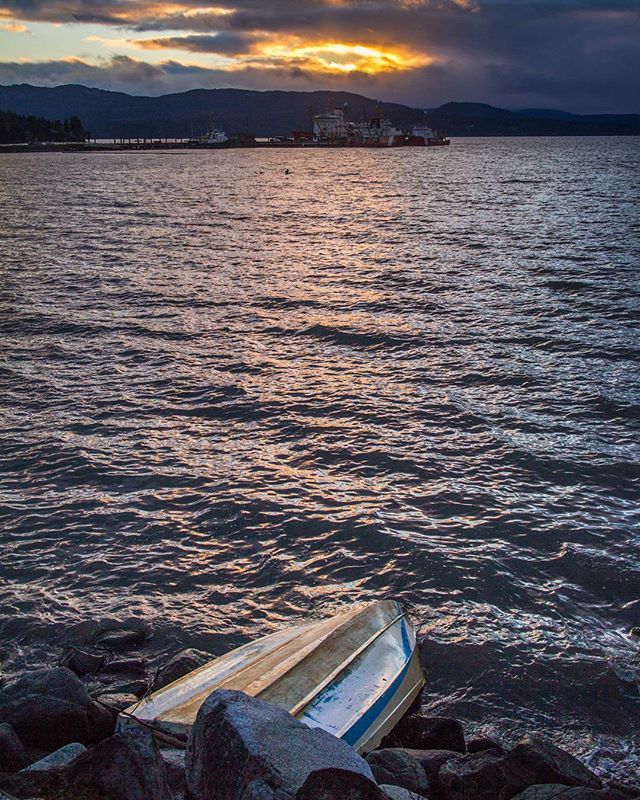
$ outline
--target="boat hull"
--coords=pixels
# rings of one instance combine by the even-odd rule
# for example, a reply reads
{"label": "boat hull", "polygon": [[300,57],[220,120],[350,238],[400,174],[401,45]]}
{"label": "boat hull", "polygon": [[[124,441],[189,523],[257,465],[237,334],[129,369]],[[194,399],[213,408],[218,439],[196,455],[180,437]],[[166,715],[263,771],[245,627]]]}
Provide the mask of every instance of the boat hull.
{"label": "boat hull", "polygon": [[423,686],[424,679],[416,644],[415,631],[402,607],[394,601],[380,601],[369,605],[360,606],[331,618],[278,632],[226,654],[153,694],[120,716],[119,730],[140,721],[157,727],[163,731],[184,736],[189,730],[203,701],[217,688],[236,689],[284,708],[310,727],[319,727],[344,740],[360,753],[373,749],[407,710]]}

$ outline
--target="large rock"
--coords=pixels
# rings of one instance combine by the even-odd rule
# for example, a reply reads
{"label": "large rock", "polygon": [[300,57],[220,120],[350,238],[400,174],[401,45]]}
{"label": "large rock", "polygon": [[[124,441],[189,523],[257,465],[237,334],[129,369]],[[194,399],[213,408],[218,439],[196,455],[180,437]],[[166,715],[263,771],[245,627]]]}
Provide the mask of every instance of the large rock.
{"label": "large rock", "polygon": [[390,785],[382,784],[380,787],[389,800],[425,800],[424,797],[401,787],[394,785]]}
{"label": "large rock", "polygon": [[348,770],[333,768],[327,768],[314,771],[307,778],[296,794],[295,800],[387,800],[384,792],[373,781],[358,773]]}
{"label": "large rock", "polygon": [[152,691],[155,691],[166,686],[212,660],[213,656],[205,652],[194,649],[185,649],[175,655],[168,661],[166,665],[159,669],[152,685]]}
{"label": "large rock", "polygon": [[470,753],[476,753],[491,750],[501,753],[505,752],[504,747],[497,741],[488,737],[479,737],[469,740],[467,743],[467,751]]}
{"label": "large rock", "polygon": [[25,746],[51,751],[72,742],[90,743],[101,740],[112,733],[114,724],[112,716],[108,711],[92,700],[82,683],[73,672],[64,666],[49,670],[39,670],[22,676],[0,690],[0,722],[7,722],[11,725]]}
{"label": "large rock", "polygon": [[65,772],[65,800],[140,800],[170,800],[171,795],[167,782],[164,763],[159,749],[150,732],[142,728],[133,728],[117,734],[100,743],[96,747],[75,759]]}
{"label": "large rock", "polygon": [[25,767],[28,763],[28,759],[27,754],[23,745],[13,728],[7,722],[0,725],[0,773],[5,772],[15,772]]}
{"label": "large rock", "polygon": [[418,712],[407,715],[401,719],[394,729],[383,739],[381,744],[382,748],[395,747],[429,750],[434,749],[449,750],[464,753],[466,749],[464,735],[461,723],[455,719],[444,717],[429,717]]}
{"label": "large rock", "polygon": [[406,750],[398,748],[389,748],[373,751],[366,755],[366,759],[378,784],[389,784],[399,786],[415,793],[425,795],[429,790],[429,782],[425,771],[420,762]]}
{"label": "large rock", "polygon": [[601,785],[600,779],[573,756],[552,744],[537,737],[525,737],[512,751],[506,754],[491,750],[476,754],[471,754],[447,761],[440,769],[437,776],[438,788],[449,800],[464,800],[469,797],[479,800],[507,800],[528,787],[543,784],[562,784],[566,786],[580,786],[598,789]]}
{"label": "large rock", "polygon": [[520,785],[516,790],[511,784],[509,771],[505,764],[504,756],[490,753],[472,754],[448,760],[440,769],[437,775],[437,790],[449,800],[504,800],[525,787]]}
{"label": "large rock", "polygon": [[609,795],[604,791],[587,787],[571,787],[559,784],[544,784],[531,786],[515,796],[514,800],[606,800]]}
{"label": "large rock", "polygon": [[517,782],[524,788],[537,784],[563,784],[569,786],[585,786],[597,789],[601,787],[601,779],[577,759],[562,749],[538,737],[527,736],[504,758]]}
{"label": "large rock", "polygon": [[[23,771],[9,775],[0,773],[0,800],[5,796],[3,792],[10,797],[21,798],[43,798],[43,800],[72,800],[66,792],[64,785],[64,772],[60,769],[54,769],[43,771]],[[73,798],[73,800],[84,800],[84,798]]]}
{"label": "large rock", "polygon": [[114,625],[110,625],[101,628],[92,637],[91,642],[98,646],[109,649],[119,649],[141,644],[144,642],[148,632],[142,627],[135,628],[131,627]]}
{"label": "large rock", "polygon": [[105,664],[101,671],[103,674],[120,674],[140,676],[146,677],[146,665],[144,659],[133,658],[127,659],[117,659]]}
{"label": "large rock", "polygon": [[453,758],[460,758],[459,752],[444,750],[420,750],[407,748],[405,751],[420,763],[423,768],[430,783],[435,782],[440,769],[445,763]]}
{"label": "large rock", "polygon": [[348,771],[372,781],[373,776],[368,764],[345,743],[324,731],[307,727],[285,711],[264,701],[250,697],[240,691],[216,690],[203,703],[190,733],[186,758],[187,785],[195,800],[291,800],[313,772],[329,768]]}
{"label": "large rock", "polygon": [[138,702],[138,696],[131,694],[116,692],[115,693],[107,692],[101,694],[96,697],[96,701],[106,706],[117,716],[119,712],[125,710]]}
{"label": "large rock", "polygon": [[171,748],[161,748],[161,755],[164,763],[169,787],[175,794],[182,793],[186,790],[185,751]]}
{"label": "large rock", "polygon": [[80,676],[91,674],[100,670],[106,659],[105,654],[98,654],[83,650],[74,647],[63,656],[58,665],[69,668],[76,674]]}
{"label": "large rock", "polygon": [[60,767],[66,766],[76,758],[88,750],[81,743],[70,743],[26,767],[25,771],[44,771]]}

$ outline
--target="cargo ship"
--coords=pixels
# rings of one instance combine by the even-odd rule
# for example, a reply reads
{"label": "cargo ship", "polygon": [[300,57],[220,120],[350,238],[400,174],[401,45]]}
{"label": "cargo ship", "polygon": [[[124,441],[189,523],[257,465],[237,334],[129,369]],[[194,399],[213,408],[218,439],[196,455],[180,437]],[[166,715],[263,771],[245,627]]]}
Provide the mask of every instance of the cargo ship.
{"label": "cargo ship", "polygon": [[441,132],[430,127],[426,121],[415,126],[408,132],[398,128],[389,120],[378,114],[362,122],[347,121],[346,105],[344,109],[330,108],[325,112],[313,116],[313,131],[308,133],[296,131],[293,136],[296,141],[307,140],[318,144],[353,147],[393,147],[416,146],[441,146],[450,144],[449,138]]}

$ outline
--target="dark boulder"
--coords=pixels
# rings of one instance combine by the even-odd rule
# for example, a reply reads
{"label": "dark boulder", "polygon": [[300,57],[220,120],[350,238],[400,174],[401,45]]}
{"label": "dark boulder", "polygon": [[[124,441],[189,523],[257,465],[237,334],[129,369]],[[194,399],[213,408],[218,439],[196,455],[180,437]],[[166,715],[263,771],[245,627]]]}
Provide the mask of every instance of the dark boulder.
{"label": "dark boulder", "polygon": [[460,754],[454,751],[440,750],[419,750],[408,748],[404,750],[419,762],[423,768],[430,783],[435,782],[440,769],[445,763],[453,758],[459,758]]}
{"label": "dark boulder", "polygon": [[467,741],[467,751],[470,753],[476,753],[489,750],[496,751],[496,753],[504,753],[506,752],[503,746],[497,741],[488,737],[479,737]]}
{"label": "dark boulder", "polygon": [[3,800],[5,791],[10,797],[21,798],[43,798],[43,800],[84,800],[84,798],[71,798],[65,793],[64,772],[61,768],[43,771],[29,771],[25,770],[12,774],[0,774],[0,800]]}
{"label": "dark boulder", "polygon": [[113,733],[113,719],[108,711],[92,700],[82,683],[72,671],[65,667],[58,667],[51,670],[39,670],[22,676],[0,690],[0,722],[9,722],[25,746],[51,751],[71,742],[91,743],[100,740]]}
{"label": "dark boulder", "polygon": [[133,694],[104,692],[96,697],[97,702],[106,706],[117,716],[118,713],[130,707],[138,702],[138,697]]}
{"label": "dark boulder", "polygon": [[295,796],[295,800],[386,800],[385,793],[378,787],[374,781],[358,773],[348,770],[333,768],[326,768],[313,771],[307,778]]}
{"label": "dark boulder", "polygon": [[66,766],[80,755],[86,752],[86,748],[81,743],[70,743],[40,759],[27,767],[25,771],[45,771]]}
{"label": "dark boulder", "polygon": [[110,626],[99,630],[93,635],[92,640],[93,644],[109,649],[117,649],[142,644],[145,640],[147,633],[143,628],[134,628]]}
{"label": "dark boulder", "polygon": [[129,659],[117,659],[105,664],[101,671],[103,674],[121,674],[146,677],[146,665],[144,659],[134,658]]}
{"label": "dark boulder", "polygon": [[398,747],[429,750],[434,749],[449,750],[464,753],[466,749],[464,735],[461,723],[455,719],[443,717],[428,717],[418,712],[408,715],[401,719],[394,729],[382,740],[381,748]]}
{"label": "dark boulder", "polygon": [[77,675],[81,676],[91,674],[100,670],[106,659],[105,654],[96,654],[76,648],[72,648],[60,660],[59,665],[70,669]]}
{"label": "dark boulder", "polygon": [[424,796],[415,793],[401,787],[394,785],[390,785],[382,784],[380,787],[388,799],[389,800],[425,800]]}
{"label": "dark boulder", "polygon": [[328,768],[352,772],[372,781],[373,776],[367,763],[344,742],[322,730],[309,728],[282,709],[238,691],[216,690],[202,704],[189,737],[186,759],[187,786],[195,800],[291,800],[301,788],[311,773]]}
{"label": "dark boulder", "polygon": [[549,783],[600,788],[600,779],[572,756],[559,748],[536,737],[526,737],[511,752],[504,754],[491,750],[452,759],[443,765],[437,776],[438,789],[450,800],[463,800],[472,796],[476,800],[507,800],[530,786]]}
{"label": "dark boulder", "polygon": [[437,776],[437,783],[438,791],[449,800],[501,800],[510,796],[508,792],[509,784],[503,756],[483,753],[461,756],[447,761],[440,769]]}
{"label": "dark boulder", "polygon": [[65,772],[65,799],[74,800],[170,800],[171,795],[167,782],[165,767],[160,751],[150,732],[142,728],[133,728],[117,734],[100,743],[96,747],[75,759]]}
{"label": "dark boulder", "polygon": [[587,787],[568,786],[559,784],[532,785],[514,797],[514,800],[607,800],[608,794],[604,791]]}
{"label": "dark boulder", "polygon": [[175,655],[161,668],[158,671],[152,685],[152,691],[156,691],[193,671],[211,661],[214,657],[208,653],[194,649],[185,649]]}
{"label": "dark boulder", "polygon": [[148,683],[143,680],[135,680],[122,684],[109,688],[108,692],[112,694],[118,694],[122,695],[126,694],[133,695],[138,699],[144,696],[148,690]]}
{"label": "dark boulder", "polygon": [[429,790],[429,781],[420,761],[403,748],[388,748],[370,752],[365,757],[378,784],[389,784],[399,786],[419,794],[425,795]]}
{"label": "dark boulder", "polygon": [[0,772],[15,772],[27,766],[28,762],[28,757],[24,747],[21,741],[12,727],[7,722],[0,725]]}
{"label": "dark boulder", "polygon": [[165,767],[169,787],[174,794],[184,793],[186,789],[185,750],[162,748],[161,754]]}
{"label": "dark boulder", "polygon": [[601,787],[601,781],[596,774],[591,771],[572,755],[539,737],[527,736],[504,758],[513,777],[513,782],[519,784],[524,788],[537,784],[564,784],[570,786],[585,786],[597,789]]}

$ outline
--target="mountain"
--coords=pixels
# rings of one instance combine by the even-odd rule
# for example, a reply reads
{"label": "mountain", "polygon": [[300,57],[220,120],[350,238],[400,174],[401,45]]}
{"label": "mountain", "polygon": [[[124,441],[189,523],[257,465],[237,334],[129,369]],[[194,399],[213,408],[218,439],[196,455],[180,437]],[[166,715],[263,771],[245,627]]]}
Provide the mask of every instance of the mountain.
{"label": "mountain", "polygon": [[477,103],[457,103],[453,102],[429,111],[429,119],[435,126],[445,129],[451,136],[567,136],[612,135],[640,135],[640,114],[614,115],[578,115],[556,110],[536,109],[529,109],[522,111],[511,111]]}
{"label": "mountain", "polygon": [[[422,111],[401,104],[383,103],[353,93],[318,91],[313,92],[257,91],[233,89],[199,89],[156,97],[138,96],[75,85],[65,85],[51,88],[22,85],[0,86],[0,110],[61,120],[77,115],[97,138],[127,137],[184,137],[204,133],[214,113],[218,125],[230,133],[250,132],[258,136],[288,135],[294,129],[308,130],[311,126],[312,114],[325,110],[331,101],[337,109],[346,105],[349,118],[358,121],[380,112],[398,126],[408,128],[422,119]],[[484,104],[456,102],[429,111],[430,122],[453,136],[600,135],[640,135],[640,115],[577,115],[555,110],[537,109],[511,111]]]}
{"label": "mountain", "polygon": [[[74,85],[47,88],[22,85],[0,86],[0,108],[28,115],[35,114],[55,119],[78,115],[94,136],[101,138],[120,137],[183,137],[205,133],[213,113],[217,124],[229,133],[250,132],[259,136],[288,135],[294,129],[310,130],[313,114],[325,110],[331,100],[337,109],[347,104],[350,117],[358,120],[375,114],[379,104],[375,101],[353,93],[318,91],[314,92],[256,91],[232,89],[195,90],[156,97],[137,96]],[[399,104],[380,103],[381,113],[400,125],[411,126],[420,120],[421,112]]]}

